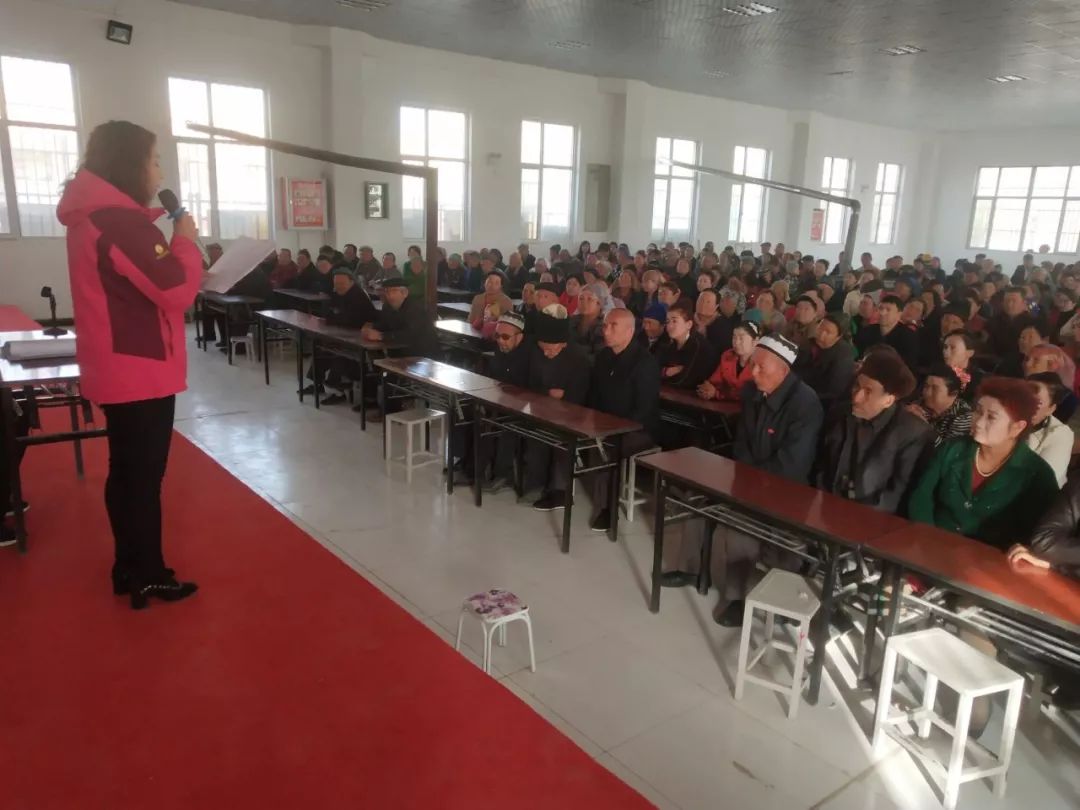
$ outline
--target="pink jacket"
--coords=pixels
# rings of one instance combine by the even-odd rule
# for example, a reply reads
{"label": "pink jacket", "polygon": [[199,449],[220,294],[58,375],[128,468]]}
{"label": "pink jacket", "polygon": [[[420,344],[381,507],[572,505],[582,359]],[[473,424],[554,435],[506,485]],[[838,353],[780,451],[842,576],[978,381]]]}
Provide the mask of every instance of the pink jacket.
{"label": "pink jacket", "polygon": [[186,389],[186,349],[183,313],[192,303],[202,280],[202,260],[197,246],[187,238],[175,236],[169,244],[153,222],[165,212],[161,208],[147,209],[101,178],[83,168],[66,187],[57,212],[60,222],[67,227],[67,249],[83,396],[98,404],[124,403],[168,396]]}

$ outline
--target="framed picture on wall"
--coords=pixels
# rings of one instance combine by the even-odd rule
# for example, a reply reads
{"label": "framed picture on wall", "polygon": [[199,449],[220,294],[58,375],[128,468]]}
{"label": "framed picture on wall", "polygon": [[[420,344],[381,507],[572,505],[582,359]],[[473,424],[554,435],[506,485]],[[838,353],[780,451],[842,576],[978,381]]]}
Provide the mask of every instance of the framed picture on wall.
{"label": "framed picture on wall", "polygon": [[389,202],[389,183],[365,181],[364,187],[365,191],[365,217],[369,219],[383,219],[388,218]]}
{"label": "framed picture on wall", "polygon": [[281,194],[283,199],[284,227],[290,229],[328,230],[326,182],[322,179],[307,179],[284,177],[281,180]]}

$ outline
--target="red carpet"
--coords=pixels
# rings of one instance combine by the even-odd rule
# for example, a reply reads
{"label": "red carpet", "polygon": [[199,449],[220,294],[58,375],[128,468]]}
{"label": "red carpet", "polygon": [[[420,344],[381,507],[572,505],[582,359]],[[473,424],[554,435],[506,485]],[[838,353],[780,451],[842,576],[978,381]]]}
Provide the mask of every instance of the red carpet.
{"label": "red carpet", "polygon": [[5,810],[238,809],[407,808],[638,808],[649,804],[496,682],[486,676],[177,433],[166,483],[166,544],[169,563],[200,582],[201,592],[183,604],[155,603],[139,614],[108,590],[111,541],[101,496],[106,458],[104,440],[87,442],[87,479],[76,479],[69,444],[30,448],[24,466],[27,496],[31,499],[29,554],[0,549],[0,806]]}

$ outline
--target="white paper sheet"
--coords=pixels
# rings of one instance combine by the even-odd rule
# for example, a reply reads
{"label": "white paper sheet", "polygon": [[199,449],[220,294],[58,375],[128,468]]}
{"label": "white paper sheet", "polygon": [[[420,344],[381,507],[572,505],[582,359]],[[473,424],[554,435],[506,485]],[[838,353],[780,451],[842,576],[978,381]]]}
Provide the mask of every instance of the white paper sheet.
{"label": "white paper sheet", "polygon": [[201,289],[224,294],[276,250],[275,242],[268,240],[257,240],[242,236],[234,240],[224,252],[222,256],[212,267],[203,282]]}

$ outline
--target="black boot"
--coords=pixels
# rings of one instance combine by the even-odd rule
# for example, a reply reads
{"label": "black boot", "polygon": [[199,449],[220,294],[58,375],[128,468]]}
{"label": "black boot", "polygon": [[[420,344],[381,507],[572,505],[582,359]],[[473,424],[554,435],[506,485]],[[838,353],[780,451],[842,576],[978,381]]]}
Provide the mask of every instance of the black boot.
{"label": "black boot", "polygon": [[[113,590],[114,595],[128,595],[131,591],[131,579],[130,574],[127,570],[118,568],[114,566],[111,575]],[[175,571],[170,568],[164,568],[164,575],[167,577],[174,577]]]}

